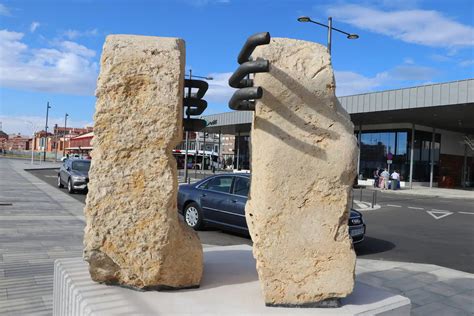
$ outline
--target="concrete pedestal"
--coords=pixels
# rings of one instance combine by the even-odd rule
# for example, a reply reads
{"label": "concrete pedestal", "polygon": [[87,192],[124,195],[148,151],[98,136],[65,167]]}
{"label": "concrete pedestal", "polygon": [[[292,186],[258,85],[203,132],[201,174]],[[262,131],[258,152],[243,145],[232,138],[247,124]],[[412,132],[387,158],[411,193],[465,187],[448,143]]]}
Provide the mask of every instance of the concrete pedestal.
{"label": "concrete pedestal", "polygon": [[265,307],[257,275],[251,247],[246,245],[235,246],[204,248],[204,273],[201,287],[197,289],[158,292],[154,291],[142,292],[120,287],[97,284],[91,280],[87,265],[82,258],[60,259],[55,261],[54,280],[53,315],[59,315],[196,315],[385,315],[410,315],[410,299],[358,282],[352,294],[343,300],[341,308],[299,308]]}

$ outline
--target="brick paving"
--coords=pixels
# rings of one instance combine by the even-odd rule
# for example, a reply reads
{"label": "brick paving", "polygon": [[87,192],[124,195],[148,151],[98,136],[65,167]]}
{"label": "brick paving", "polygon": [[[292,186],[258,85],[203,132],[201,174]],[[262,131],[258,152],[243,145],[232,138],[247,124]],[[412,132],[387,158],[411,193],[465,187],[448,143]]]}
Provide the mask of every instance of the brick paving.
{"label": "brick paving", "polygon": [[[0,315],[52,315],[53,274],[54,260],[58,258],[76,258],[82,256],[82,241],[84,225],[84,219],[82,214],[83,204],[38,179],[22,169],[32,168],[26,161],[0,158]],[[404,295],[412,300],[412,315],[474,315],[474,275],[434,265],[363,259],[357,259],[357,279],[361,282],[389,290],[393,293]],[[216,239],[222,239],[223,244],[230,244],[234,242],[230,237],[226,239],[225,234],[214,236],[219,232],[200,232],[201,240],[206,243],[220,244]],[[57,166],[50,164],[44,164],[37,167]],[[241,243],[251,243],[243,239],[237,241]]]}
{"label": "brick paving", "polygon": [[31,166],[27,162],[20,160],[0,159],[0,311],[0,315],[52,315],[53,274],[54,260],[58,258],[78,257],[82,256],[82,239],[84,223],[81,217],[83,205],[66,195],[59,198],[53,188],[39,181],[33,176],[23,170],[25,168],[47,167],[49,164]]}

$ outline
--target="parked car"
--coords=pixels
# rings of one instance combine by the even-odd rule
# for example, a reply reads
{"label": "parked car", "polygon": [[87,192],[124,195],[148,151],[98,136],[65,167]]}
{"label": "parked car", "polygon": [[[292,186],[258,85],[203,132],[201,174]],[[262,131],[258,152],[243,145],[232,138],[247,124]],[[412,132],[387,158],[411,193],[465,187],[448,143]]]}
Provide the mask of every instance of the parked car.
{"label": "parked car", "polygon": [[66,159],[63,163],[58,173],[57,184],[59,188],[63,188],[65,184],[69,193],[71,194],[79,190],[83,191],[87,189],[87,185],[89,181],[88,173],[90,168],[91,160],[79,159]]}
{"label": "parked car", "polygon": [[[178,210],[183,216],[187,225],[196,230],[199,230],[207,226],[217,227],[223,229],[248,234],[248,229],[245,217],[245,203],[246,205],[250,184],[250,174],[238,173],[240,174],[221,174],[208,177],[193,184],[184,184],[179,186],[178,199]],[[364,238],[366,227],[360,212],[351,209],[348,225],[350,234],[354,243],[361,242]]]}

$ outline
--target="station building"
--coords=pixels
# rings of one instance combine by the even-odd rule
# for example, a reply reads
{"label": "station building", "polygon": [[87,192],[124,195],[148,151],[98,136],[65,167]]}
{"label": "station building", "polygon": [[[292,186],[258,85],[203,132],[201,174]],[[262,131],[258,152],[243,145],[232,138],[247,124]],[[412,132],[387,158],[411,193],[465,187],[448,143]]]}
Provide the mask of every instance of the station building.
{"label": "station building", "polygon": [[[339,97],[340,103],[348,112],[354,125],[354,130],[359,146],[358,174],[360,183],[371,185],[375,168],[386,168],[400,171],[402,186],[422,185],[444,187],[474,187],[474,79],[457,81]],[[253,112],[239,111],[203,116],[205,120],[212,123],[207,126],[205,132],[212,133],[235,135],[234,164],[237,169],[250,169],[250,152],[249,148],[250,134]]]}

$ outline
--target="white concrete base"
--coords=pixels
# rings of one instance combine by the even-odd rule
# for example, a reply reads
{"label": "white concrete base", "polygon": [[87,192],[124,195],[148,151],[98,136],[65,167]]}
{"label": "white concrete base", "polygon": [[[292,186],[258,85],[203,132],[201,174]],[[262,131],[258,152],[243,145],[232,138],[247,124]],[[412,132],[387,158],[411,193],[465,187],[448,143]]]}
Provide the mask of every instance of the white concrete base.
{"label": "white concrete base", "polygon": [[410,299],[358,282],[353,293],[342,301],[343,307],[328,309],[265,307],[250,246],[240,245],[236,246],[215,247],[205,248],[204,275],[200,289],[160,292],[142,292],[120,287],[97,284],[90,279],[87,265],[81,258],[63,259],[56,260],[54,274],[53,315],[202,315],[365,315],[410,315]]}

